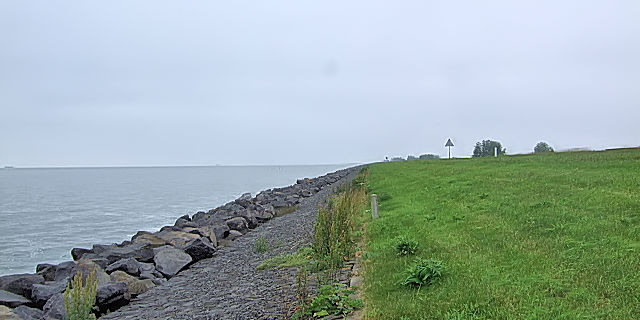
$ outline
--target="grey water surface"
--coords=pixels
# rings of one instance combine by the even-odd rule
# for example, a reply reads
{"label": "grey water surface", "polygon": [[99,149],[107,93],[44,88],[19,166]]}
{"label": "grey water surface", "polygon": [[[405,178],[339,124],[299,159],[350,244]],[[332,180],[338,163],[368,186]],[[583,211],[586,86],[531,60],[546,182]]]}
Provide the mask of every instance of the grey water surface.
{"label": "grey water surface", "polygon": [[91,247],[94,243],[107,244],[127,240],[139,230],[154,231],[165,225],[172,225],[178,216],[214,208],[236,198],[244,192],[256,193],[261,190],[293,184],[298,178],[319,176],[350,165],[314,165],[310,166],[219,166],[197,167],[99,168],[0,169],[0,275],[35,271],[36,263],[56,263],[70,259],[70,249],[74,247]]}

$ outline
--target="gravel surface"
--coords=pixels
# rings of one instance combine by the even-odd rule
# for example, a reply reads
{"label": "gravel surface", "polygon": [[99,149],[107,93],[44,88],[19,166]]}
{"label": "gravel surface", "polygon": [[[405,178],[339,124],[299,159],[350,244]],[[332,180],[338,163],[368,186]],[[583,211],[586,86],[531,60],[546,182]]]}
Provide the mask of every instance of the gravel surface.
{"label": "gravel surface", "polygon": [[[318,206],[326,201],[330,194],[341,184],[352,180],[358,173],[360,167],[354,167],[346,177],[303,201],[296,212],[272,219],[220,249],[213,258],[201,260],[168,281],[135,298],[131,303],[114,312],[104,316],[99,319],[288,319],[296,302],[296,281],[297,269],[293,268],[282,269],[256,270],[257,266],[266,259],[277,255],[296,252],[300,247],[310,244]],[[266,239],[272,249],[262,253],[255,252],[254,242],[261,237]]]}

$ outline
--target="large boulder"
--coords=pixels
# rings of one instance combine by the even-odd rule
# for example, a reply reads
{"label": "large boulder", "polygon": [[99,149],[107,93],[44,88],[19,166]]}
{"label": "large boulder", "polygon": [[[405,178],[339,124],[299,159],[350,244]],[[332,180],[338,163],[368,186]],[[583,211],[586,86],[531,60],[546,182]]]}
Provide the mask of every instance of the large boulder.
{"label": "large boulder", "polygon": [[166,277],[169,278],[176,274],[185,267],[192,262],[191,256],[183,251],[169,245],[153,249],[154,251],[154,258],[155,268]]}
{"label": "large boulder", "polygon": [[257,221],[263,222],[275,217],[276,213],[275,208],[270,204],[264,204],[266,205],[261,205],[257,207],[257,212],[255,213],[255,217],[259,220]]}
{"label": "large boulder", "polygon": [[117,270],[121,270],[129,274],[134,275],[140,275],[140,262],[139,262],[133,258],[129,258],[125,259],[121,259],[106,267],[106,273],[110,273]]}
{"label": "large boulder", "polygon": [[226,223],[225,221],[217,221],[216,223],[211,225],[212,228],[216,237],[216,241],[218,241],[227,237],[229,233],[230,229]]}
{"label": "large boulder", "polygon": [[131,296],[128,292],[128,286],[126,282],[119,282],[115,283],[110,283],[106,285],[98,287],[96,297],[96,304],[101,312],[113,311],[125,305],[129,302]]}
{"label": "large boulder", "polygon": [[122,259],[129,258],[134,258],[137,260],[144,262],[150,262],[153,258],[153,253],[152,248],[149,244],[143,243],[132,243],[124,246],[110,245],[94,245],[92,251],[98,255],[108,260],[110,264]]}
{"label": "large boulder", "polygon": [[49,281],[59,281],[67,278],[71,279],[74,273],[75,273],[76,263],[72,261],[67,261],[59,264],[55,266],[55,270],[54,277]]}
{"label": "large boulder", "polygon": [[149,246],[153,248],[163,246],[167,244],[164,240],[153,234],[149,232],[143,231],[139,231],[137,234],[132,237],[132,243],[137,244],[148,244]]}
{"label": "large boulder", "polygon": [[[28,306],[21,305],[23,306],[19,306],[13,310],[14,313],[20,317],[20,319],[25,320],[41,320],[43,317],[43,311],[39,309],[27,307]],[[0,317],[0,319],[5,319],[1,317]]]}
{"label": "large boulder", "polygon": [[183,246],[182,248],[193,260],[195,262],[203,259],[212,257],[216,251],[216,249],[209,240],[208,238],[203,237],[196,239],[192,240]]}
{"label": "large boulder", "polygon": [[243,236],[243,233],[239,231],[235,230],[230,230],[228,235],[226,239],[226,240],[230,240],[230,241],[234,240],[239,237]]}
{"label": "large boulder", "polygon": [[0,319],[5,320],[22,320],[22,318],[17,315],[13,310],[5,306],[1,305],[0,306]]}
{"label": "large boulder", "polygon": [[127,283],[128,287],[128,293],[131,295],[137,295],[145,292],[155,286],[154,282],[150,279],[145,279],[141,280],[126,273],[120,270],[112,272],[110,276],[112,282],[123,282]]}
{"label": "large boulder", "polygon": [[201,236],[201,237],[205,237],[209,239],[214,247],[217,247],[217,238],[214,227],[209,225],[207,226],[203,226],[195,228],[193,227],[187,227],[183,229],[186,232],[197,234]]}
{"label": "large boulder", "polygon": [[53,281],[55,277],[56,266],[52,264],[44,263],[42,264],[38,264],[36,267],[36,273],[40,275],[42,275],[46,282],[47,281]]}
{"label": "large boulder", "polygon": [[23,296],[10,292],[4,290],[0,290],[0,305],[8,306],[9,307],[13,308],[17,307],[21,305],[31,305],[32,303],[30,300]]}
{"label": "large boulder", "polygon": [[67,286],[68,282],[66,278],[65,280],[56,282],[48,282],[44,284],[33,284],[32,288],[31,300],[41,309],[44,305],[53,295],[64,292]]}
{"label": "large boulder", "polygon": [[46,303],[43,308],[43,312],[44,314],[43,318],[49,320],[53,319],[60,320],[64,319],[66,316],[66,310],[64,304],[64,296],[61,292],[51,297]]}
{"label": "large boulder", "polygon": [[184,216],[177,219],[174,225],[175,226],[180,228],[189,227],[193,227],[198,225],[196,223],[191,221],[192,220],[188,218],[188,214],[187,216]]}
{"label": "large boulder", "polygon": [[108,284],[110,281],[108,274],[96,263],[92,260],[87,258],[81,258],[77,263],[75,271],[74,276],[77,274],[81,274],[84,282],[89,275],[93,272],[95,272],[97,281],[99,286]]}
{"label": "large boulder", "polygon": [[236,230],[244,233],[244,232],[248,231],[248,224],[246,220],[242,217],[237,217],[226,220],[226,222],[228,226],[231,230]]}
{"label": "large boulder", "polygon": [[76,261],[80,259],[83,255],[88,253],[92,253],[92,251],[91,249],[79,248],[73,248],[71,251],[71,255],[74,261]]}
{"label": "large boulder", "polygon": [[199,238],[200,236],[196,234],[182,231],[162,231],[155,234],[160,238],[170,244],[174,246],[179,247],[184,245],[191,240]]}
{"label": "large boulder", "polygon": [[251,193],[244,193],[243,195],[234,201],[234,202],[239,205],[245,208],[249,207],[252,204]]}
{"label": "large boulder", "polygon": [[13,275],[8,275],[0,277],[0,290],[4,290],[10,292],[27,297],[31,297],[31,286],[34,284],[41,284],[45,281],[43,276],[38,274],[17,274]]}

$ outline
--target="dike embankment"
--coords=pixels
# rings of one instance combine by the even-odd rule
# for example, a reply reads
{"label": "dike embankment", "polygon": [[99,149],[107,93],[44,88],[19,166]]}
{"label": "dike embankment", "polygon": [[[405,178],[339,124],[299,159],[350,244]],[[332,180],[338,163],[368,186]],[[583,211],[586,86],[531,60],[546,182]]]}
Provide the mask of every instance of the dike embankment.
{"label": "dike embankment", "polygon": [[[98,281],[98,291],[96,299],[97,314],[102,319],[282,319],[290,315],[295,302],[296,270],[278,269],[257,271],[256,267],[265,259],[284,253],[292,253],[311,242],[317,209],[338,186],[354,178],[361,167],[352,167],[315,178],[298,180],[294,185],[262,191],[254,197],[248,194],[215,209],[178,218],[173,226],[166,226],[155,232],[140,231],[129,240],[117,244],[95,245],[91,248],[73,248],[71,253],[74,260],[56,264],[39,264],[34,274],[7,275],[0,278],[0,319],[61,319],[65,316],[63,292],[67,284],[76,273],[88,274],[95,270]],[[267,242],[271,249],[266,252],[257,252],[254,248],[257,239]]]}

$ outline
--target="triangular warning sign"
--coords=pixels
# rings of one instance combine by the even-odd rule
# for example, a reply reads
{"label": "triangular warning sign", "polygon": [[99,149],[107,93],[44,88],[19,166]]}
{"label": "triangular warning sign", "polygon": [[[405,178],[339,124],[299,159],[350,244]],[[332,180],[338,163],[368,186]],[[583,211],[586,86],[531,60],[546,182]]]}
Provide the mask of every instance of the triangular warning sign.
{"label": "triangular warning sign", "polygon": [[454,146],[453,141],[452,143],[451,139],[448,139],[448,140],[445,145],[445,147],[449,147]]}

